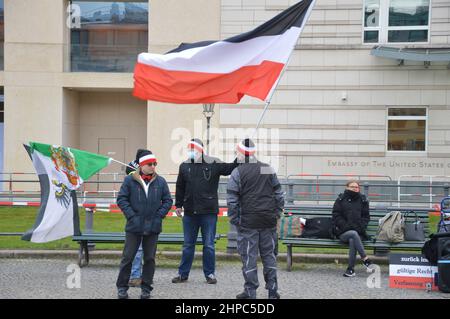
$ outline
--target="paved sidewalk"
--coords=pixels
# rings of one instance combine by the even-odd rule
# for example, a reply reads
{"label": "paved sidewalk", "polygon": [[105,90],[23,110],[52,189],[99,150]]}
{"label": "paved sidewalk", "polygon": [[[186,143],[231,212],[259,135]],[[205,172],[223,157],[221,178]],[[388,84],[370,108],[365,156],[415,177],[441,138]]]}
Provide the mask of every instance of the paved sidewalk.
{"label": "paved sidewalk", "polygon": [[[81,269],[80,288],[68,289],[67,283],[73,273],[66,271],[73,261],[66,259],[24,259],[2,258],[0,262],[0,299],[17,298],[79,298],[83,299],[102,298],[116,298],[115,282],[118,272],[118,261],[109,259],[97,259],[88,267]],[[345,269],[345,264],[297,264],[292,272],[285,271],[285,263],[280,263],[278,273],[280,292],[283,298],[343,298],[347,299],[360,298],[374,299],[395,298],[403,299],[426,298],[441,298],[450,299],[450,295],[437,292],[429,292],[417,290],[388,289],[388,266],[381,266],[381,283],[380,288],[367,288],[367,281],[368,275],[361,265],[356,268],[357,276],[353,278],[345,278],[341,275]],[[197,260],[188,282],[181,284],[172,284],[171,279],[176,273],[176,263],[172,260],[164,260],[158,262],[155,278],[153,298],[196,298],[233,299],[237,293],[241,292],[243,282],[240,262],[218,261],[217,266],[218,285],[207,285]],[[261,286],[258,290],[258,298],[266,298],[266,291],[263,286],[262,270],[259,264],[259,274]],[[130,298],[138,298],[141,291],[137,288],[130,288]]]}

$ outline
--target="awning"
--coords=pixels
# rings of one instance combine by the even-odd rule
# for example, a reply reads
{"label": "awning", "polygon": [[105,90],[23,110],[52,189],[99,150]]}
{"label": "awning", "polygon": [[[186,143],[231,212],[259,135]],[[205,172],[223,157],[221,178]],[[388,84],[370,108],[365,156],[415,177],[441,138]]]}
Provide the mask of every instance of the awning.
{"label": "awning", "polygon": [[399,65],[403,64],[405,60],[414,61],[418,61],[423,62],[426,67],[430,65],[431,62],[449,62],[447,68],[450,68],[450,48],[415,48],[413,49],[397,48],[382,46],[375,46],[371,51],[370,55],[386,58],[394,59],[399,60]]}

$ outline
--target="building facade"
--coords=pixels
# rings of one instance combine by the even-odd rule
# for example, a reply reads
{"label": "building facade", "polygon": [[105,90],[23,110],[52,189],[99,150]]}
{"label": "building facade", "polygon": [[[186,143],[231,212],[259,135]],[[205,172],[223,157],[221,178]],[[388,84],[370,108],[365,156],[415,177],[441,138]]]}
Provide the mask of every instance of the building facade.
{"label": "building facade", "polygon": [[[256,136],[267,156],[281,175],[381,175],[395,180],[404,175],[450,175],[450,0],[317,0],[314,8],[276,90]],[[137,53],[144,51],[164,53],[184,42],[222,39],[250,30],[293,4],[296,0],[174,0],[135,1],[4,0],[4,69],[0,74],[0,85],[4,91],[3,172],[33,171],[22,145],[29,140],[69,146],[107,155],[124,162],[132,160],[136,149],[145,145],[158,156],[160,172],[176,174],[187,140],[193,136],[206,139],[205,122],[201,105],[175,105],[137,100],[132,95],[133,79],[132,72]],[[211,154],[232,160],[235,143],[254,129],[264,107],[264,102],[246,97],[239,105],[215,105],[211,135]],[[112,165],[108,170],[112,172],[122,170],[120,166]]]}

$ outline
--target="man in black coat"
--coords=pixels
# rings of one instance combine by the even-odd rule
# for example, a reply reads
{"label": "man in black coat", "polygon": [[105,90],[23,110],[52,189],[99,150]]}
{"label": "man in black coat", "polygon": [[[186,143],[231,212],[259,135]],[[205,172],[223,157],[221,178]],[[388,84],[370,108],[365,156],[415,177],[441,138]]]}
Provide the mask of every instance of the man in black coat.
{"label": "man in black coat", "polygon": [[173,203],[167,183],[164,178],[160,176],[154,171],[157,164],[156,157],[149,151],[145,151],[140,154],[139,163],[139,169],[131,175],[126,176],[118,195],[117,199],[117,203],[127,220],[125,230],[126,233],[125,242],[119,275],[116,283],[119,299],[128,299],[127,291],[129,287],[129,282],[132,263],[140,244],[142,243],[144,258],[144,262],[142,274],[141,295],[141,299],[148,299],[153,288],[151,286],[155,269],[155,262],[156,248],[158,236],[162,229],[162,220],[168,213]]}
{"label": "man in black coat", "polygon": [[230,175],[233,170],[238,165],[236,160],[232,163],[223,163],[219,159],[207,156],[204,152],[203,143],[198,139],[192,139],[188,146],[188,159],[180,165],[176,186],[176,213],[180,218],[184,208],[183,224],[184,242],[182,256],[179,268],[178,275],[172,279],[172,283],[179,283],[187,281],[194,257],[196,243],[199,230],[201,231],[203,247],[203,270],[207,283],[214,284],[218,281],[215,276],[215,241],[217,217],[219,212],[218,195],[218,188],[220,177]]}

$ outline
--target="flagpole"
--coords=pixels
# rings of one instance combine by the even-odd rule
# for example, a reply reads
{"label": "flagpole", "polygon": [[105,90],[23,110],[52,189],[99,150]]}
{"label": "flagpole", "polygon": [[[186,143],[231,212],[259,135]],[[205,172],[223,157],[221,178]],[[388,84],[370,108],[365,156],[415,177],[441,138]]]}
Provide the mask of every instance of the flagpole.
{"label": "flagpole", "polygon": [[120,164],[127,167],[134,169],[136,168],[134,167],[133,167],[120,161],[116,160],[112,158],[110,158],[110,160]]}
{"label": "flagpole", "polygon": [[261,123],[270,104],[276,89],[281,79],[284,74],[291,57],[295,49],[295,44],[293,49],[292,49],[287,61],[283,68],[281,73],[276,82],[271,92],[270,91],[270,96],[266,103],[262,113],[261,114],[258,122],[256,127],[251,136],[252,140],[257,131]]}
{"label": "flagpole", "polygon": [[301,27],[300,33],[298,38],[292,49],[285,65],[284,66],[282,71],[276,82],[272,91],[270,94],[269,100],[267,101],[259,120],[257,125],[251,136],[252,140],[256,133],[269,106],[271,102],[271,100],[280,80],[288,66],[290,59],[295,49],[295,47],[299,38],[303,31],[303,29],[305,25],[308,20],[312,10],[315,4],[316,0],[313,0],[310,5],[306,14],[304,18],[304,23]]}

